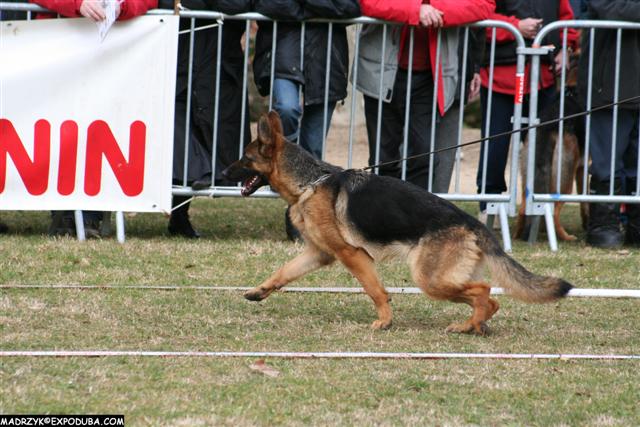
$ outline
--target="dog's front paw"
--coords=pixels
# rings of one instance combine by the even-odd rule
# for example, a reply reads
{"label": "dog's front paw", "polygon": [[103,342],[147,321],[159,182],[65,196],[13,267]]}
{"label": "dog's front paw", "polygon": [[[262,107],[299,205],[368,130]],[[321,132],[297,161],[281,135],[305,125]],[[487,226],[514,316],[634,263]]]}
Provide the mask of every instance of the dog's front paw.
{"label": "dog's front paw", "polygon": [[392,326],[392,321],[390,320],[382,321],[384,320],[375,320],[371,325],[371,329],[376,330],[388,329]]}
{"label": "dog's front paw", "polygon": [[249,290],[244,293],[244,298],[251,301],[261,301],[268,297],[271,292],[268,290],[259,286],[259,287],[254,288]]}

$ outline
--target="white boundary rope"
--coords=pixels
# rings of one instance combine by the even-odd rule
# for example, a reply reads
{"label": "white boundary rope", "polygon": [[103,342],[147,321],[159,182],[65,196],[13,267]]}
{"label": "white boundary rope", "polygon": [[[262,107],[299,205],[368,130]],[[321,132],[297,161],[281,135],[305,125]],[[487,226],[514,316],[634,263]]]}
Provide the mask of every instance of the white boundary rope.
{"label": "white boundary rope", "polygon": [[[247,291],[253,287],[239,286],[192,286],[188,285],[184,286],[162,285],[88,285],[0,285],[0,289],[65,289],[98,290],[104,289],[113,290],[130,289],[151,290],[195,290],[218,291]],[[617,298],[640,298],[640,289],[610,289],[602,288],[598,289],[574,288],[569,292],[567,296],[572,297],[594,297]],[[329,293],[364,293],[363,289],[356,287],[285,287],[279,291],[292,292]],[[422,292],[418,287],[386,287],[387,292],[391,294],[421,294]],[[507,294],[503,288],[491,288],[491,295],[503,295]]]}
{"label": "white boundary rope", "polygon": [[520,354],[500,353],[393,353],[371,352],[240,352],[174,351],[71,351],[57,350],[59,351],[0,351],[0,357],[194,357],[217,358],[246,358],[250,357],[271,358],[306,359],[409,359],[414,360],[435,359],[522,359],[567,360],[579,359],[586,360],[640,360],[640,355],[592,354],[530,354],[524,353]]}

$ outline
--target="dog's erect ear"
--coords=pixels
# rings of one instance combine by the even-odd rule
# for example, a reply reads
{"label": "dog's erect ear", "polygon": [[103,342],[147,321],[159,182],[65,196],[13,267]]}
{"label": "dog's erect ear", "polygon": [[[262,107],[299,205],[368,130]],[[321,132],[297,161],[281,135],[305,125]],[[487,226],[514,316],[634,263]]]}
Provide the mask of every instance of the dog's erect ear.
{"label": "dog's erect ear", "polygon": [[261,144],[268,145],[272,145],[274,142],[274,136],[271,127],[271,125],[268,114],[261,114],[258,124],[258,139]]}
{"label": "dog's erect ear", "polygon": [[283,136],[283,131],[281,119],[279,115],[276,111],[272,110],[268,113],[269,122],[270,120],[271,126],[272,134],[274,134],[274,139],[277,134],[278,139],[282,138]]}

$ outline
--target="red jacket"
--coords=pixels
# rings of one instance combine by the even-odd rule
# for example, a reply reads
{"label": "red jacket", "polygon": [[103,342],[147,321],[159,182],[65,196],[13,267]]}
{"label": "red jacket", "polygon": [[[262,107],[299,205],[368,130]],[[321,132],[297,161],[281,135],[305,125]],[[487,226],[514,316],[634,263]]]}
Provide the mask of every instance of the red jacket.
{"label": "red jacket", "polygon": [[[360,0],[362,14],[371,17],[390,21],[403,22],[409,25],[419,25],[419,18],[420,6],[424,3],[428,3],[435,8],[443,12],[444,27],[458,26],[490,18],[495,10],[495,0],[429,0]],[[435,69],[437,42],[437,29],[429,28],[429,50],[431,70]],[[438,95],[438,101],[441,113],[444,113],[444,98],[442,76],[442,69],[439,74]],[[405,27],[402,32],[400,42],[400,55],[403,51],[409,28]]]}
{"label": "red jacket", "polygon": [[[509,64],[507,65],[498,65],[494,66],[493,90],[496,92],[511,95],[515,95],[516,81],[515,77],[516,71],[516,64]],[[552,86],[555,82],[555,72],[543,63],[540,68],[540,88],[546,88]],[[570,20],[574,19],[573,11],[568,0],[559,0],[559,7],[558,14],[559,20]],[[493,13],[489,19],[498,20],[510,23],[517,28],[520,20],[514,16],[509,16]],[[496,43],[511,41],[515,39],[510,31],[500,29],[496,29]],[[567,45],[576,50],[578,43],[578,32],[574,29],[567,30]],[[530,92],[530,63],[527,63],[525,68],[524,93],[526,94]],[[483,86],[488,88],[489,80],[489,67],[480,69],[480,74]],[[487,29],[487,41],[491,41],[492,29]],[[554,52],[556,55],[560,50],[561,46],[557,46]]]}
{"label": "red jacket", "polygon": [[[84,0],[29,0],[30,3],[34,3],[46,8],[66,17],[80,17],[79,9]],[[150,9],[158,7],[158,0],[126,0],[120,4],[120,14],[117,20],[127,20],[144,14]],[[55,17],[55,15],[47,13],[37,14],[37,18],[48,18]]]}

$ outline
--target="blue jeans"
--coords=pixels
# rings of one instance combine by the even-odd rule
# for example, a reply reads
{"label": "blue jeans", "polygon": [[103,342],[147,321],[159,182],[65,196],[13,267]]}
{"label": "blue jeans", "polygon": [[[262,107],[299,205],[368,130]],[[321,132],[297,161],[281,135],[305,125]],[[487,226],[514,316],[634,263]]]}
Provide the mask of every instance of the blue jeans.
{"label": "blue jeans", "polygon": [[[280,114],[284,135],[290,142],[297,142],[317,158],[322,158],[323,148],[323,138],[324,104],[306,105],[302,109],[300,99],[299,84],[287,79],[275,79],[273,85],[273,108]],[[332,115],[336,102],[330,100],[327,104],[327,133],[329,128]]]}

